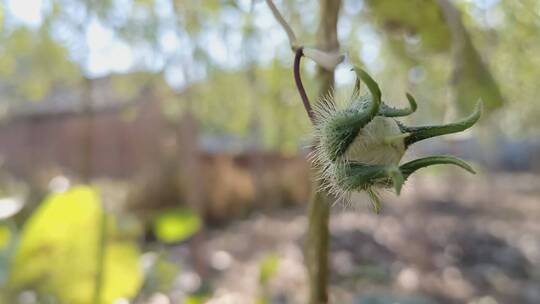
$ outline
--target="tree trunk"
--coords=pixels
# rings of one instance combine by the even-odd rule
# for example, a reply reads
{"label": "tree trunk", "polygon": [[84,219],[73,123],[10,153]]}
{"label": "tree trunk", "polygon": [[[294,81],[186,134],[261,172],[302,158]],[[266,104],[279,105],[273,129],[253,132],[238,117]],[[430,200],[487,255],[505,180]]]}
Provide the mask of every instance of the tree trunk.
{"label": "tree trunk", "polygon": [[[309,222],[306,251],[305,255],[309,279],[309,304],[321,304],[328,303],[328,260],[329,238],[329,229],[330,199],[324,192],[317,190],[320,188],[318,182],[314,178],[313,192],[309,208]],[[337,24],[341,1],[339,0],[320,0],[320,23],[318,31],[318,48],[325,51],[333,51],[338,50],[339,46],[337,35]],[[319,66],[317,75],[319,80],[319,97],[331,92],[334,84],[334,71],[328,71]]]}

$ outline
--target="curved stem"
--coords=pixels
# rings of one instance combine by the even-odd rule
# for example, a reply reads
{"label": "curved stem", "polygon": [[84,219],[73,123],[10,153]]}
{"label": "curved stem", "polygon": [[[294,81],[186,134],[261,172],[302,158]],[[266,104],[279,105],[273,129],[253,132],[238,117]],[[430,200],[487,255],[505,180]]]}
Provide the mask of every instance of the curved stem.
{"label": "curved stem", "polygon": [[295,53],[294,65],[293,69],[294,73],[294,77],[297,88],[302,99],[303,104],[308,116],[313,124],[314,121],[314,114],[310,102],[308,98],[301,79],[300,70],[300,62],[303,55],[303,47],[299,47]]}

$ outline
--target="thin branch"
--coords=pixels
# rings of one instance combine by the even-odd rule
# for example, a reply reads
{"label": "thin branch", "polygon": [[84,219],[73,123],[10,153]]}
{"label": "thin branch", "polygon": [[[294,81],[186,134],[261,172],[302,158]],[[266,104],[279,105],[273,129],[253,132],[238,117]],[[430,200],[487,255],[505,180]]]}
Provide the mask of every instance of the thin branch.
{"label": "thin branch", "polygon": [[[336,66],[344,60],[344,56],[340,53],[338,49],[334,50],[329,50],[325,51],[318,49],[305,47],[303,52],[303,56],[311,59],[319,65],[325,69],[329,71],[333,71]],[[268,6],[272,12],[274,17],[282,27],[287,34],[290,46],[293,52],[299,51],[297,50],[304,47],[298,43],[296,36],[294,32],[289,24],[284,18],[275,5],[272,0],[265,0]]]}
{"label": "thin branch", "polygon": [[298,44],[295,34],[291,27],[281,14],[275,5],[272,0],[265,0],[268,6],[276,19],[284,29],[288,37],[291,49],[295,52],[294,69],[294,74],[295,82],[303,103],[305,109],[312,123],[314,123],[314,114],[310,103],[302,83],[300,75],[300,65],[301,57],[306,56],[328,71],[333,71],[337,65],[344,60],[344,56],[338,52],[340,50],[334,50],[324,51],[313,48],[305,48]]}
{"label": "thin branch", "polygon": [[267,5],[268,5],[277,21],[278,21],[285,31],[288,37],[291,48],[293,51],[297,51],[299,48],[296,37],[292,29],[285,19],[283,17],[275,5],[272,0],[266,0]]}
{"label": "thin branch", "polygon": [[314,122],[314,114],[309,100],[306,93],[301,79],[300,70],[300,62],[303,55],[303,48],[301,47],[296,50],[295,55],[293,71],[294,71],[294,77],[296,85],[302,100],[303,104],[308,116],[313,124]]}

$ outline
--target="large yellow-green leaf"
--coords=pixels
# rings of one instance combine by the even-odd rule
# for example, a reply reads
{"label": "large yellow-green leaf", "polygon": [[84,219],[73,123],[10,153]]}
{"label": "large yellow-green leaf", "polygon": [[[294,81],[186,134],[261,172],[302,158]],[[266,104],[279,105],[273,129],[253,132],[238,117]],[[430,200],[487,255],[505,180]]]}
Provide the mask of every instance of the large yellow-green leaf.
{"label": "large yellow-green leaf", "polygon": [[[470,35],[462,20],[462,12],[455,7],[450,1],[420,0],[399,1],[395,0],[368,0],[367,4],[371,10],[372,15],[385,30],[390,33],[399,33],[390,37],[398,39],[398,43],[393,40],[392,46],[405,61],[413,59],[411,63],[415,64],[425,54],[431,54],[437,52],[442,52],[452,56],[453,62],[453,77],[452,81],[456,103],[460,111],[466,113],[471,112],[478,100],[482,100],[487,112],[500,107],[504,101],[498,85],[481,55],[473,43]],[[419,48],[406,51],[406,34],[417,36],[420,41]]]}
{"label": "large yellow-green leaf", "polygon": [[[90,303],[94,293],[97,264],[99,225],[103,212],[98,194],[92,188],[80,186],[63,193],[50,195],[35,212],[28,221],[23,230],[20,244],[12,266],[9,280],[10,288],[16,290],[31,288],[41,293],[52,294],[63,303]],[[114,218],[108,219],[107,236],[108,240],[105,251],[102,296],[102,303],[112,303],[115,299],[134,297],[142,282],[142,273],[139,267],[139,250],[133,242],[115,238],[116,233]]]}
{"label": "large yellow-green leaf", "polygon": [[489,69],[482,60],[479,54],[474,47],[467,35],[467,40],[464,46],[456,51],[455,58],[455,65],[453,79],[456,91],[456,100],[460,110],[464,113],[471,112],[477,101],[482,100],[486,111],[488,112],[503,106],[504,100],[498,85],[494,79]]}
{"label": "large yellow-green leaf", "polygon": [[438,2],[452,33],[453,41],[453,49],[454,63],[453,82],[456,95],[456,102],[462,112],[470,112],[478,100],[483,100],[484,108],[488,111],[498,108],[503,105],[503,98],[498,85],[492,75],[481,54],[474,45],[471,36],[463,23],[462,12],[448,0],[439,0]]}

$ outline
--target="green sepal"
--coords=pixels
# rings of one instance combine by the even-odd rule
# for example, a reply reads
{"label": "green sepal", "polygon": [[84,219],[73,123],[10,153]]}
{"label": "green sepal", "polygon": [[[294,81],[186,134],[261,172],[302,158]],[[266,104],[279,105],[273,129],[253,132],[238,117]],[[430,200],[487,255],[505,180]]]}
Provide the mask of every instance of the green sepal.
{"label": "green sepal", "polygon": [[375,184],[387,186],[393,186],[397,194],[399,194],[403,185],[405,178],[399,168],[395,166],[375,165],[371,165],[360,163],[349,163],[347,164],[342,164],[343,167],[339,170],[340,172],[338,183],[345,189],[349,191],[366,189]]}
{"label": "green sepal", "polygon": [[368,73],[363,70],[359,68],[354,68],[354,70],[358,78],[363,81],[366,85],[371,94],[376,101],[376,106],[378,107],[380,102],[382,93],[377,83]]}
{"label": "green sepal", "polygon": [[409,107],[400,109],[394,108],[387,105],[383,103],[381,103],[378,115],[388,117],[398,117],[407,116],[413,113],[417,110],[417,104],[413,96],[408,93],[406,95],[409,103]]}
{"label": "green sepal", "polygon": [[[325,123],[325,127],[322,131],[325,135],[322,139],[326,141],[322,143],[326,148],[330,160],[334,161],[340,156],[344,154],[357,135],[359,131],[373,119],[378,113],[381,102],[381,92],[376,82],[364,71],[360,69],[355,69],[358,78],[362,80],[366,85],[372,96],[357,97],[358,100],[363,99],[363,102],[357,107],[344,110],[339,114],[335,115],[332,119]],[[352,103],[357,105],[359,103]]]}
{"label": "green sepal", "polygon": [[402,173],[399,168],[395,167],[392,167],[387,169],[387,175],[392,179],[392,183],[396,193],[398,195],[400,194],[402,187],[404,183],[405,179]]}
{"label": "green sepal", "polygon": [[338,184],[345,189],[349,191],[354,190],[358,190],[367,189],[367,187],[373,185],[375,180],[383,178],[387,178],[387,173],[388,167],[383,165],[371,165],[360,163],[351,162],[353,163],[342,164],[343,167],[337,170],[339,172],[338,177]]}
{"label": "green sepal", "polygon": [[452,164],[460,167],[473,174],[476,173],[471,166],[464,161],[458,158],[451,156],[432,156],[418,159],[404,164],[400,166],[400,170],[406,180],[413,172],[423,168],[434,165],[445,164]]}
{"label": "green sepal", "polygon": [[367,192],[370,198],[370,200],[372,207],[376,214],[379,214],[382,206],[380,199],[375,191],[368,187]]}
{"label": "green sepal", "polygon": [[408,146],[419,141],[429,138],[463,131],[471,127],[477,122],[481,115],[481,111],[482,105],[480,101],[476,106],[474,112],[464,119],[458,122],[453,123],[444,125],[410,127],[400,124],[401,131],[404,133],[411,133],[405,140],[405,144]]}

